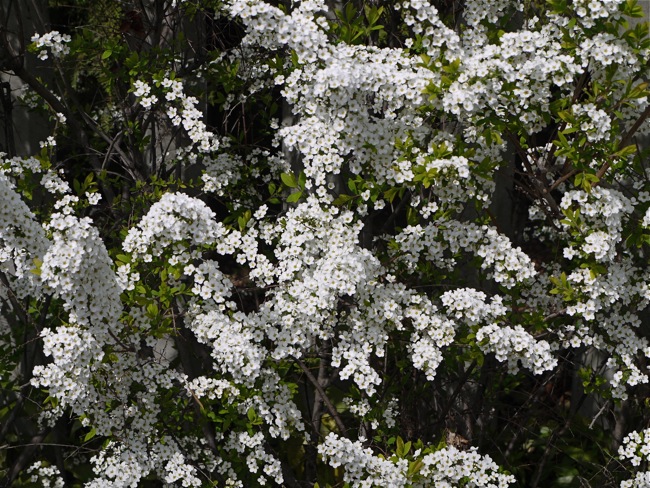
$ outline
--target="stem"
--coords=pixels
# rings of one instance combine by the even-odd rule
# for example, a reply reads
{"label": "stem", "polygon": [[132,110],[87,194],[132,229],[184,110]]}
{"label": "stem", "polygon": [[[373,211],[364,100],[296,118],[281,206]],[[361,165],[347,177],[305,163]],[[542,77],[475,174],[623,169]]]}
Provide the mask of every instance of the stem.
{"label": "stem", "polygon": [[[629,145],[635,133],[650,115],[650,103],[644,111],[629,130],[622,138],[618,146],[619,150]],[[611,165],[611,159],[603,164],[596,174],[599,180],[603,177]],[[595,186],[599,183],[597,182],[592,186]]]}
{"label": "stem", "polygon": [[311,372],[301,359],[294,357],[295,360],[307,377],[317,390],[326,406],[327,410],[334,420],[341,433],[346,434],[347,430],[334,406],[316,377]]}
{"label": "stem", "polygon": [[568,416],[563,426],[554,430],[548,441],[545,449],[534,476],[531,484],[531,488],[536,488],[539,484],[543,471],[555,441],[560,437],[568,430],[575,415],[587,397],[585,394],[579,401],[575,409],[574,414]]}
{"label": "stem", "polygon": [[545,183],[539,179],[535,178],[534,172],[527,155],[512,133],[510,131],[506,131],[507,137],[514,146],[522,162],[526,168],[526,173],[528,174],[536,195],[531,196],[545,200],[556,215],[561,215],[562,213],[557,203],[551,195],[549,190]]}
{"label": "stem", "polygon": [[549,187],[545,190],[545,192],[549,192],[554,190],[556,188],[562,183],[572,177],[578,173],[579,172],[575,169],[565,174],[559,178]]}
{"label": "stem", "polygon": [[22,470],[26,467],[30,460],[36,449],[41,446],[42,441],[46,438],[52,428],[47,428],[35,435],[25,447],[16,460],[2,482],[2,486],[5,487],[13,486],[13,483],[19,475]]}

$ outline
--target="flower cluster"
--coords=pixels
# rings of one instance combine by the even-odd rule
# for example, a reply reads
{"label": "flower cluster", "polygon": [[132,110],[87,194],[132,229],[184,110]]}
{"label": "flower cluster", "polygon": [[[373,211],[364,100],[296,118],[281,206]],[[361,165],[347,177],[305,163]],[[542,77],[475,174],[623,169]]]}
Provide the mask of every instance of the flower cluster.
{"label": "flower cluster", "polygon": [[514,476],[498,472],[500,467],[488,456],[481,456],[474,447],[466,451],[459,450],[453,446],[448,446],[435,452],[426,455],[421,459],[424,465],[420,473],[424,480],[412,485],[417,487],[434,486],[456,486],[464,480],[470,479],[475,487],[506,488],[516,481]]}
{"label": "flower cluster", "polygon": [[182,242],[191,239],[194,244],[200,245],[213,244],[225,237],[226,231],[223,225],[215,221],[215,214],[200,200],[193,198],[181,193],[167,193],[156,203],[151,207],[148,213],[137,226],[130,230],[123,243],[123,249],[137,259],[151,261],[152,257],[161,255],[163,251],[171,247],[173,252],[177,257],[175,262],[187,262],[196,254],[191,251],[185,251]]}
{"label": "flower cluster", "polygon": [[486,352],[495,353],[497,360],[502,361],[508,361],[510,370],[518,371],[518,362],[521,362],[522,366],[530,370],[535,374],[540,374],[545,371],[552,370],[557,366],[557,360],[552,353],[551,347],[547,341],[538,341],[520,325],[501,327],[495,324],[491,324],[480,328],[476,334],[476,338],[481,348]]}
{"label": "flower cluster", "polygon": [[[170,103],[165,111],[173,127],[182,125],[192,143],[200,153],[208,153],[216,151],[219,147],[219,142],[215,134],[207,130],[207,125],[201,120],[204,114],[196,107],[199,103],[198,98],[185,94],[182,83],[175,79],[165,78],[156,84],[161,87],[166,101]],[[157,95],[151,93],[151,87],[148,83],[137,79],[133,84],[133,94],[139,98],[139,103],[143,108],[150,110],[158,103],[159,99]]]}
{"label": "flower cluster", "polygon": [[230,185],[240,180],[241,176],[241,169],[245,162],[238,156],[224,152],[219,154],[215,158],[208,155],[202,160],[205,168],[202,178],[204,191],[209,192],[213,192],[221,196],[226,192]]}
{"label": "flower cluster", "polygon": [[[563,50],[560,41],[566,19],[550,17],[551,22],[537,29],[533,23],[526,29],[504,34],[497,43],[486,43],[484,28],[477,24],[478,30],[469,29],[467,34],[479,38],[480,42],[468,38],[466,51],[461,58],[462,66],[456,79],[441,99],[445,110],[464,119],[474,117],[486,112],[502,117],[508,114],[516,117],[531,132],[537,132],[545,126],[541,115],[548,106],[555,90],[568,90],[574,77],[582,71],[582,60],[570,55]],[[491,8],[480,8],[483,2],[470,2],[477,6],[478,21],[484,15],[495,11]]]}
{"label": "flower cluster", "polygon": [[267,484],[267,477],[273,479],[278,485],[282,485],[284,479],[279,461],[264,450],[263,446],[264,436],[260,433],[253,435],[245,432],[234,433],[226,440],[225,447],[234,451],[241,455],[249,451],[245,459],[249,472],[254,473],[258,473],[260,463],[262,466],[262,473],[258,479],[258,483],[262,485]]}
{"label": "flower cluster", "polygon": [[[474,254],[482,260],[481,269],[491,270],[490,276],[497,282],[511,289],[518,282],[524,282],[534,276],[536,272],[530,258],[518,248],[514,248],[507,237],[498,233],[496,229],[471,223],[461,223],[453,220],[436,222],[425,226],[408,226],[394,238],[400,249],[399,259],[412,269],[422,258],[444,269],[453,269],[458,262],[454,256],[461,250]],[[451,257],[445,257],[445,251],[450,251]]]}
{"label": "flower cluster", "polygon": [[3,203],[0,207],[0,270],[12,278],[15,293],[22,297],[40,290],[40,283],[36,276],[30,272],[45,253],[49,245],[49,242],[42,227],[37,222],[34,215],[27,205],[16,191],[14,185],[5,174],[0,173],[0,193],[3,199]]}
{"label": "flower cluster", "polygon": [[428,380],[433,380],[436,374],[436,370],[443,359],[443,348],[450,345],[454,339],[457,327],[456,323],[439,314],[434,304],[428,298],[414,294],[411,298],[411,306],[406,309],[404,316],[412,321],[414,330],[411,336],[411,342],[409,349],[414,367],[424,371]]}
{"label": "flower cluster", "polygon": [[[568,219],[560,223],[567,230],[575,219],[575,212],[578,208],[580,217],[577,229],[585,234],[582,244],[579,249],[586,254],[593,255],[596,260],[604,262],[612,262],[618,254],[616,245],[622,240],[622,230],[625,219],[634,209],[631,201],[618,190],[605,188],[598,186],[588,193],[581,190],[568,191],[563,196],[560,205]],[[564,251],[565,257],[571,259],[577,251],[578,238],[575,243],[571,243]]]}
{"label": "flower cluster", "polygon": [[594,142],[600,141],[608,138],[611,128],[611,121],[609,116],[604,110],[596,108],[595,104],[590,103],[582,105],[577,104],[572,107],[573,114],[579,119],[580,123],[579,127],[582,132],[586,134],[589,141]]}
{"label": "flower cluster", "polygon": [[109,486],[119,488],[136,486],[150,471],[156,471],[166,483],[180,482],[185,487],[196,487],[201,486],[201,481],[197,476],[197,469],[188,463],[178,443],[173,438],[163,437],[160,443],[155,444],[149,453],[142,441],[136,441],[130,445],[119,443],[109,443],[104,450],[92,457],[93,468],[98,477],[85,485],[94,488]]}
{"label": "flower cluster", "polygon": [[344,466],[344,480],[353,487],[391,486],[396,487],[414,486],[418,487],[433,486],[456,486],[463,481],[471,478],[472,486],[506,488],[516,481],[512,475],[499,473],[499,468],[489,456],[481,456],[474,447],[468,451],[461,451],[451,445],[422,456],[420,449],[413,454],[422,465],[415,480],[410,480],[407,473],[409,464],[408,459],[387,459],[375,455],[370,448],[366,448],[360,441],[354,442],[331,433],[319,447],[319,452],[326,462],[333,467]]}
{"label": "flower cluster", "polygon": [[472,326],[477,324],[484,320],[494,320],[505,313],[506,309],[503,305],[501,297],[497,296],[493,297],[491,303],[487,304],[485,293],[472,289],[466,288],[446,292],[441,296],[441,300],[447,311],[448,315],[457,319],[462,319],[468,325]]}
{"label": "flower cluster", "polygon": [[[634,431],[624,437],[621,447],[617,450],[620,457],[628,460],[635,467],[639,467],[642,462],[647,462],[650,458],[650,429],[646,429],[640,432]],[[650,471],[636,473],[635,478],[621,483],[621,488],[641,488],[648,485],[650,481]]]}
{"label": "flower cluster", "polygon": [[122,308],[117,280],[111,268],[112,263],[97,230],[88,218],[80,219],[71,215],[71,207],[63,207],[63,213],[55,213],[46,227],[52,234],[52,242],[43,256],[39,272],[45,291],[63,301],[63,308],[67,313],[67,323],[54,328],[45,328],[41,333],[44,343],[44,353],[52,358],[52,362],[46,366],[35,366],[32,384],[48,388],[52,396],[60,400],[58,411],[66,405],[72,405],[80,414],[89,410],[89,404],[97,401],[97,393],[92,383],[92,373],[97,370],[104,355],[103,346],[112,340],[120,327],[118,323]]}
{"label": "flower cluster", "polygon": [[64,481],[60,474],[59,469],[55,466],[45,466],[42,461],[37,461],[26,470],[27,474],[31,474],[30,481],[45,488],[64,488]]}
{"label": "flower cluster", "polygon": [[319,453],[328,464],[334,468],[344,466],[344,481],[354,487],[365,487],[380,486],[403,487],[407,486],[408,480],[406,473],[408,466],[407,460],[403,459],[396,462],[381,458],[375,455],[370,448],[365,448],[360,441],[353,441],[330,433],[318,448]]}
{"label": "flower cluster", "polygon": [[158,97],[155,95],[150,95],[151,91],[151,87],[146,83],[140,80],[136,80],[133,85],[133,94],[140,99],[139,102],[142,107],[146,109],[150,109],[158,100]]}
{"label": "flower cluster", "polygon": [[31,42],[35,45],[36,49],[41,49],[38,55],[39,59],[44,60],[48,59],[48,48],[53,56],[53,57],[58,58],[64,56],[70,52],[70,48],[66,45],[72,40],[70,36],[66,34],[62,34],[58,31],[54,30],[54,31],[49,32],[42,35],[36,34],[31,38]]}
{"label": "flower cluster", "polygon": [[583,0],[576,3],[576,12],[585,26],[588,27],[593,26],[597,19],[606,18],[615,19],[620,17],[620,0]]}

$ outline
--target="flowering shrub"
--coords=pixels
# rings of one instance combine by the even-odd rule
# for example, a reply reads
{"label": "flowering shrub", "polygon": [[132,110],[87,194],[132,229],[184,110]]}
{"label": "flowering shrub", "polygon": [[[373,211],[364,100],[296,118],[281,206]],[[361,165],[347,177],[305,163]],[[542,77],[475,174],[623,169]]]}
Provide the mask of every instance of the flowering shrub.
{"label": "flowering shrub", "polygon": [[[648,486],[648,343],[650,187],[643,136],[648,134],[650,38],[636,0],[577,1],[549,0],[350,2],[333,9],[329,2],[244,0],[102,1],[90,10],[85,0],[50,1],[47,12],[59,29],[34,34],[27,48],[6,27],[24,22],[20,9],[0,12],[0,40],[10,59],[5,68],[25,84],[15,102],[50,119],[50,133],[36,154],[15,154],[11,130],[0,163],[0,409],[1,467],[6,486],[333,486],[369,487]],[[47,82],[24,67],[31,50],[51,72]]]}

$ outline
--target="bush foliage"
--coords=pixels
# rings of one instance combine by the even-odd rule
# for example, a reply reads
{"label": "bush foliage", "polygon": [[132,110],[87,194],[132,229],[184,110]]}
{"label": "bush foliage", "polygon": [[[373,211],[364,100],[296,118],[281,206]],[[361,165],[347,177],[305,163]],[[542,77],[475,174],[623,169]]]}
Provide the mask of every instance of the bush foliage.
{"label": "bush foliage", "polygon": [[[0,160],[0,470],[5,486],[86,486],[489,487],[650,487],[648,414],[650,190],[647,150],[650,42],[642,8],[635,0],[431,0],[326,2],[277,0],[8,0],[0,8],[0,60],[3,78],[4,152]],[[18,149],[23,118],[48,133],[30,155]]]}

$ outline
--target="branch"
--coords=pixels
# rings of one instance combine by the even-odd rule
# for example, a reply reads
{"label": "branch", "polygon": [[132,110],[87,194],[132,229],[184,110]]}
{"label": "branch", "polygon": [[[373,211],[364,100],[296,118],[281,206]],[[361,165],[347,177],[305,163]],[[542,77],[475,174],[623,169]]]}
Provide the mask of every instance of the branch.
{"label": "branch", "polygon": [[[83,128],[76,119],[72,111],[62,102],[42,83],[31,73],[24,67],[23,60],[24,52],[17,52],[9,39],[7,30],[4,26],[7,22],[4,10],[0,8],[0,41],[2,45],[7,51],[9,55],[8,68],[40,96],[55,112],[64,114],[71,127],[73,133],[78,134],[78,140],[84,148],[90,148],[90,144],[86,133]],[[115,197],[111,188],[107,185],[100,183],[104,194],[108,202],[110,208]],[[102,170],[102,164],[97,157],[91,154],[89,158],[94,171],[99,176]],[[82,119],[85,114],[82,111]],[[89,125],[94,129],[93,125]]]}
{"label": "branch", "polygon": [[14,311],[18,316],[20,321],[24,324],[28,324],[30,321],[28,316],[25,312],[23,308],[20,304],[11,287],[9,282],[4,273],[0,272],[0,283],[6,288],[7,292],[7,296],[11,304]]}
{"label": "branch", "polygon": [[556,215],[561,215],[562,213],[555,199],[550,195],[550,191],[543,182],[536,178],[532,167],[525,152],[515,137],[510,131],[506,131],[506,136],[514,146],[522,162],[526,168],[526,172],[529,176],[529,178],[534,188],[534,190],[537,194],[532,196],[545,200],[546,202]]}
{"label": "branch", "polygon": [[406,205],[411,199],[411,194],[410,190],[407,190],[403,197],[400,201],[397,207],[391,214],[382,227],[380,234],[384,234],[384,233],[388,232],[389,228],[395,220],[398,214]]}
{"label": "branch", "polygon": [[[321,426],[321,416],[323,400],[322,396],[320,392],[316,392],[314,400],[314,406],[312,412],[311,420],[314,431],[316,435],[319,435]],[[319,362],[319,371],[317,381],[318,384],[322,386],[326,384],[326,365],[325,361],[322,357]]]}
{"label": "branch", "polygon": [[[635,133],[650,115],[650,103],[644,111],[629,130],[622,138],[618,146],[619,150],[629,145]],[[610,157],[610,160],[606,161],[601,167],[596,174],[599,180],[603,177],[611,165],[612,161]],[[597,182],[592,186],[595,186],[599,183]]]}
{"label": "branch", "polygon": [[559,186],[559,185],[578,173],[578,171],[574,169],[567,173],[562,176],[555,181],[553,183],[551,186],[545,189],[545,192],[549,192],[552,191]]}
{"label": "branch", "polygon": [[636,132],[645,121],[650,115],[650,103],[641,115],[626,134],[623,137],[619,145],[619,149],[627,146],[631,142],[632,138]]}
{"label": "branch", "polygon": [[35,435],[25,447],[11,467],[4,479],[2,483],[5,487],[13,486],[13,483],[21,472],[28,464],[36,448],[41,446],[42,441],[47,437],[51,429],[49,427]]}
{"label": "branch", "polygon": [[295,360],[307,377],[317,390],[326,406],[328,411],[334,420],[341,433],[343,434],[347,433],[347,430],[334,406],[316,377],[314,376],[301,359],[294,357]]}
{"label": "branch", "polygon": [[587,397],[587,395],[583,395],[578,402],[573,414],[567,417],[563,425],[555,429],[551,435],[546,445],[546,447],[539,462],[531,484],[531,488],[537,488],[541,479],[542,475],[555,441],[563,435],[569,428],[575,416]]}

